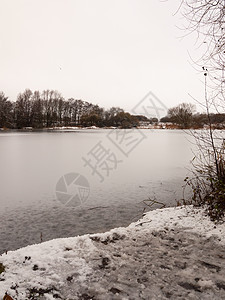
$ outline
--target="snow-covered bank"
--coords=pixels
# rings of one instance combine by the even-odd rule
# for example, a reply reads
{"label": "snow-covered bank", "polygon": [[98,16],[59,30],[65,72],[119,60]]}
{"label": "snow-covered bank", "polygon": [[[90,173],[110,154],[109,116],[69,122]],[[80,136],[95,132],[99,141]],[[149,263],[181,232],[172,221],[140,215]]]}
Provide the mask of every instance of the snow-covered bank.
{"label": "snow-covered bank", "polygon": [[180,207],[178,208],[169,208],[148,212],[142,219],[126,228],[117,228],[102,234],[96,234],[70,238],[52,240],[41,244],[29,246],[1,256],[0,261],[5,267],[5,272],[0,274],[0,299],[2,299],[6,292],[14,299],[69,299],[162,299],[225,299],[225,224],[215,225],[204,214],[202,210],[189,207]]}

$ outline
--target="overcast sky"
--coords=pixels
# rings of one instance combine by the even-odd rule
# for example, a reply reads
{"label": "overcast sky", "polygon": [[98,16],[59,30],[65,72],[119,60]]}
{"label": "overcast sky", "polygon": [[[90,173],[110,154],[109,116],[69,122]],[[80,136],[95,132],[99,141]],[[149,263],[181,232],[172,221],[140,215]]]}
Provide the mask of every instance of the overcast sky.
{"label": "overcast sky", "polygon": [[180,13],[173,16],[179,6],[180,0],[170,0],[163,2],[155,0],[0,0],[0,89],[12,100],[16,100],[18,93],[23,91],[27,88],[34,90],[54,89],[59,91],[66,99],[71,97],[95,103],[108,108],[112,106],[119,106],[129,111],[151,90],[168,108],[182,102],[194,102],[188,94],[202,101],[204,91],[201,81],[203,76],[196,71],[192,65],[189,52],[194,59],[196,52],[195,38],[191,36],[181,39],[184,33],[176,28],[185,22]]}

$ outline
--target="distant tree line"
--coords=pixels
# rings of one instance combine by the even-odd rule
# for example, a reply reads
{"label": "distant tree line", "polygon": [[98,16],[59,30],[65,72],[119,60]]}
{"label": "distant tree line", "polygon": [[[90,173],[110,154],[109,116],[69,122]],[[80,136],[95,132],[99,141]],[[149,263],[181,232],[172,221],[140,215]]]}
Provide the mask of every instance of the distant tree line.
{"label": "distant tree line", "polygon": [[[118,107],[112,107],[107,110],[95,104],[85,101],[72,98],[65,100],[59,92],[54,90],[45,90],[42,92],[37,91],[33,92],[27,88],[24,92],[19,94],[15,102],[10,101],[4,93],[0,91],[0,128],[20,129],[28,127],[39,129],[44,128],[66,126],[78,126],[87,127],[91,126],[104,127],[112,127],[127,128],[136,127],[140,125],[154,124],[158,122],[158,118],[148,118],[142,115],[133,115]],[[180,128],[201,128],[210,123],[223,127],[225,123],[225,114],[210,114],[210,116],[204,113],[195,113],[195,105],[188,103],[182,103],[175,107],[169,109],[167,115],[159,120],[162,122],[175,124]]]}
{"label": "distant tree line", "polygon": [[113,107],[107,110],[89,102],[72,98],[65,100],[60,93],[54,90],[45,90],[42,92],[37,91],[33,92],[29,89],[28,89],[18,95],[16,102],[12,102],[7,98],[3,92],[0,92],[0,128],[14,128],[19,129],[27,127],[38,128],[42,128],[62,126],[96,126],[100,127],[111,126],[125,128],[135,127],[139,125],[139,121],[148,120],[145,116],[134,116],[118,107]]}
{"label": "distant tree line", "polygon": [[168,115],[160,119],[161,122],[168,123],[172,123],[178,125],[178,127],[183,129],[192,128],[202,128],[205,126],[203,125],[214,124],[215,129],[216,128],[225,128],[225,113],[221,114],[222,113],[212,113],[208,115],[207,113],[196,113],[195,111],[195,107],[193,104],[189,103],[182,103],[177,106],[169,109],[167,114]]}

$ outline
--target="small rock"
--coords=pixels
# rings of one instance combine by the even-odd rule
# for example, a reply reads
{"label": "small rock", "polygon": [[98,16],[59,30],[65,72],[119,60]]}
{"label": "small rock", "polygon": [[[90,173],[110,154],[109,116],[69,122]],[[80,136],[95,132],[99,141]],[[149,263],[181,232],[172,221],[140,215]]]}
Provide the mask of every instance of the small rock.
{"label": "small rock", "polygon": [[67,279],[67,281],[71,282],[73,278],[73,276],[68,276]]}
{"label": "small rock", "polygon": [[33,267],[34,272],[35,271],[39,269],[38,265],[36,263]]}
{"label": "small rock", "polygon": [[113,287],[112,287],[109,291],[113,293],[114,294],[118,294],[122,292],[118,289]]}
{"label": "small rock", "polygon": [[102,260],[102,265],[99,265],[100,268],[103,269],[107,267],[110,261],[110,259],[106,257],[103,257]]}

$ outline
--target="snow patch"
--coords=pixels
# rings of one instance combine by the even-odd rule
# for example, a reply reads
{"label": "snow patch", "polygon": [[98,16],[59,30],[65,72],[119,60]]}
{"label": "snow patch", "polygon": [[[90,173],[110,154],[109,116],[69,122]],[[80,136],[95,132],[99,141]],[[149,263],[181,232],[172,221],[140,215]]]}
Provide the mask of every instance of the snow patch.
{"label": "snow patch", "polygon": [[[215,255],[225,243],[225,224],[215,224],[211,222],[202,209],[195,209],[191,206],[161,209],[146,213],[143,218],[125,228],[116,228],[104,233],[52,240],[44,243],[33,245],[1,255],[0,262],[7,268],[0,276],[0,298],[2,299],[6,292],[14,299],[20,300],[41,298],[42,299],[53,299],[61,297],[61,299],[92,299],[129,299],[130,294],[135,299],[142,299],[158,297],[162,299],[181,297],[188,298],[190,294],[202,293],[203,299],[219,299],[224,293],[225,282],[223,282],[225,271],[220,264],[220,257]],[[215,258],[215,262],[211,263],[212,254]]]}

